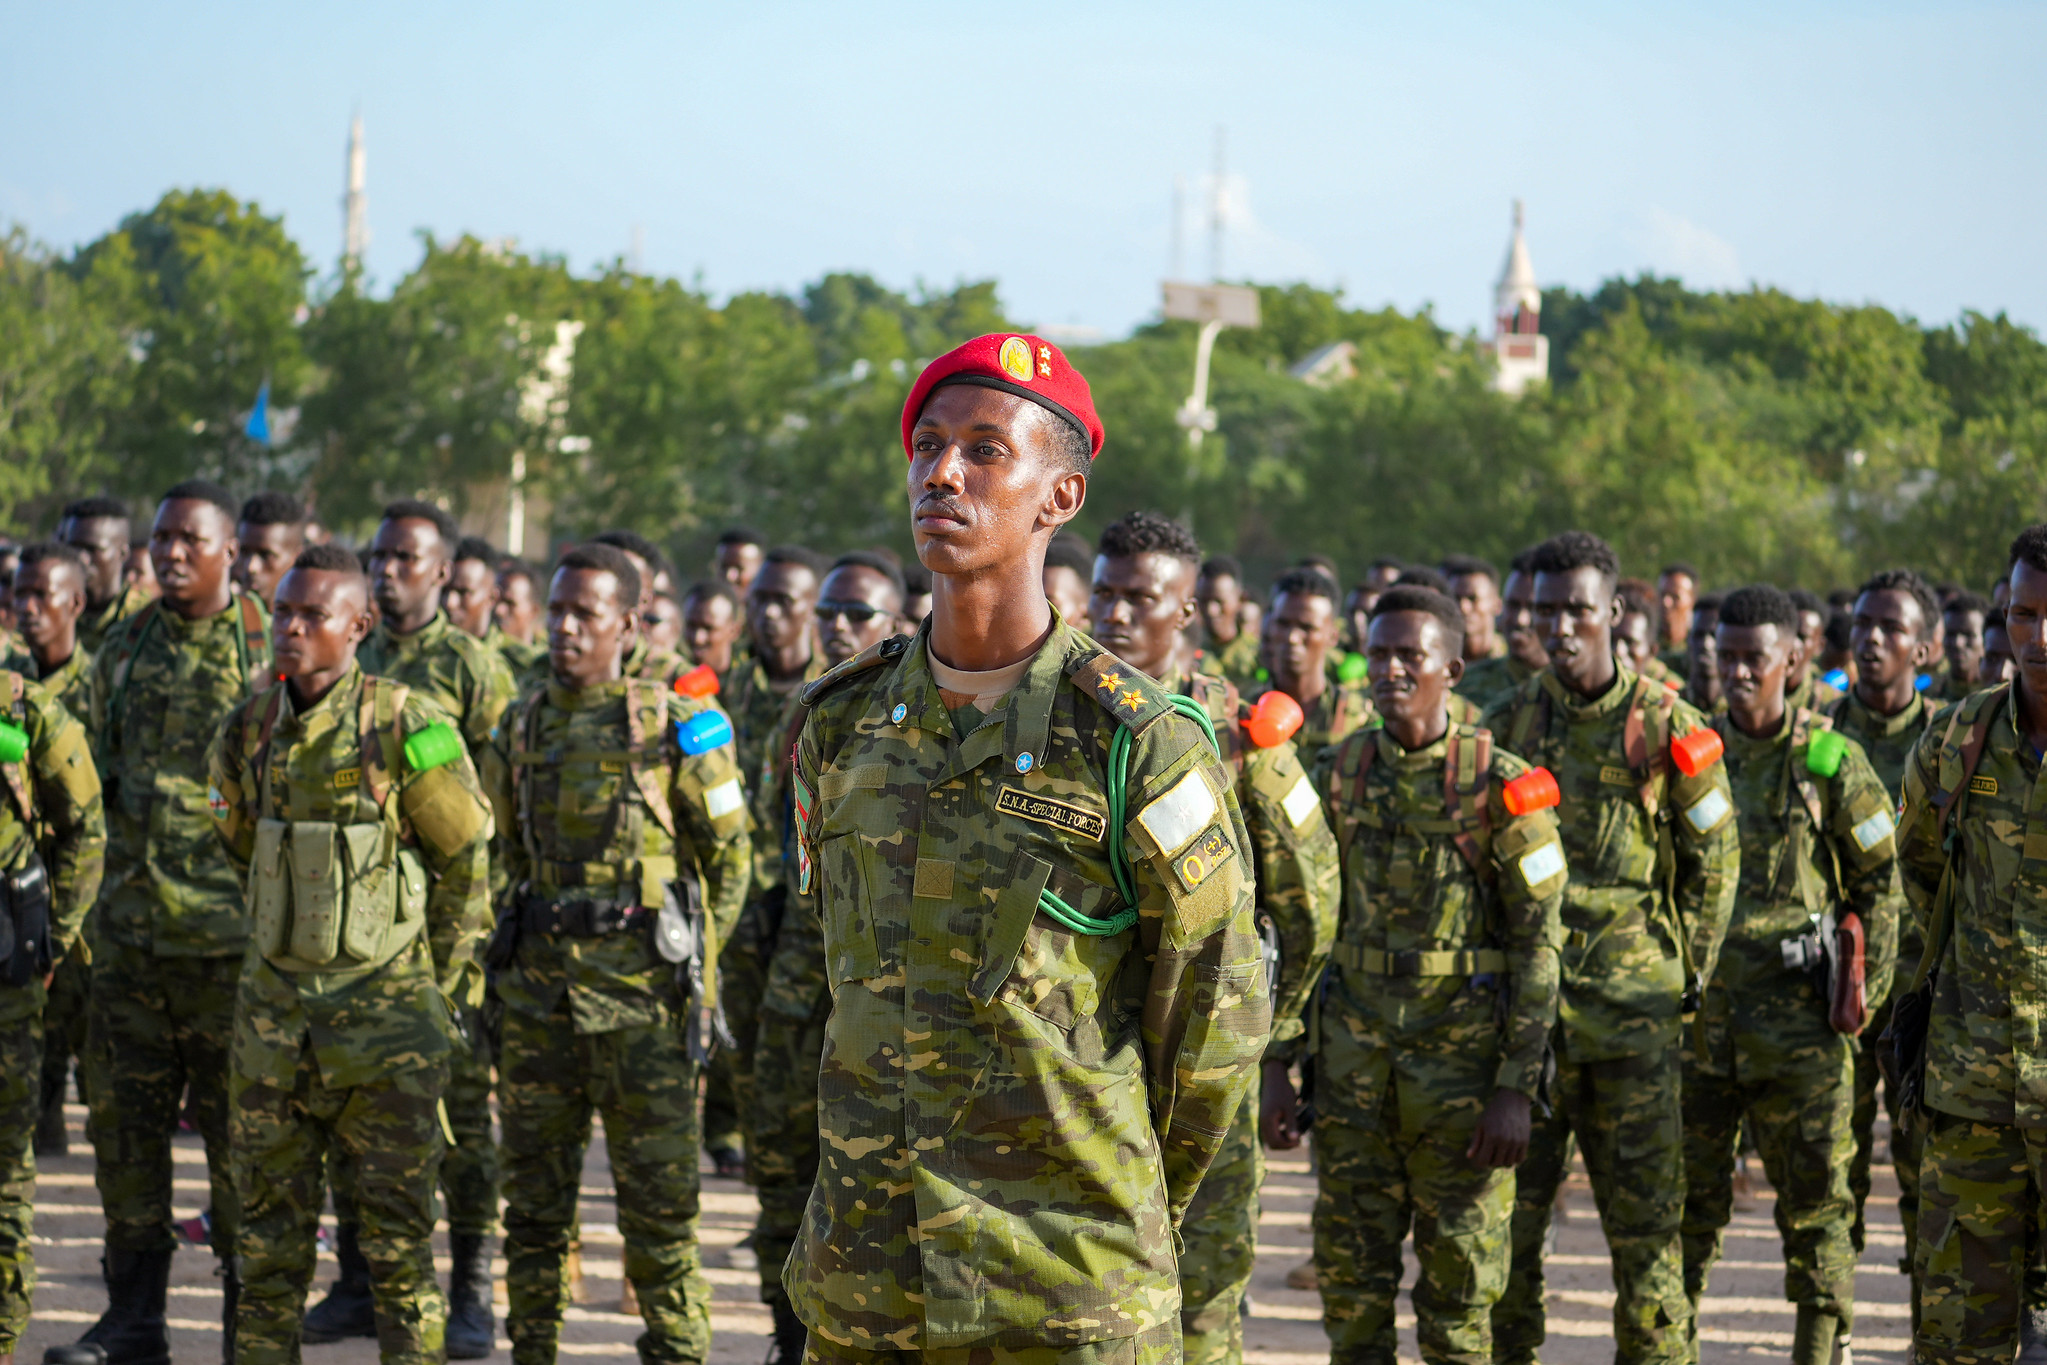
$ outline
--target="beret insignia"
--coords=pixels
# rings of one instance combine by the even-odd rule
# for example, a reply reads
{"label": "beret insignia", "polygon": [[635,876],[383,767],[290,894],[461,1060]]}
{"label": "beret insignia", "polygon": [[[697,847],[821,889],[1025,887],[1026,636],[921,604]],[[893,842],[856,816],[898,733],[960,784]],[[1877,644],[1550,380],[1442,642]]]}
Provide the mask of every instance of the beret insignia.
{"label": "beret insignia", "polygon": [[998,364],[1005,374],[1019,383],[1028,383],[1036,376],[1030,346],[1022,337],[1012,336],[1003,342],[998,353]]}

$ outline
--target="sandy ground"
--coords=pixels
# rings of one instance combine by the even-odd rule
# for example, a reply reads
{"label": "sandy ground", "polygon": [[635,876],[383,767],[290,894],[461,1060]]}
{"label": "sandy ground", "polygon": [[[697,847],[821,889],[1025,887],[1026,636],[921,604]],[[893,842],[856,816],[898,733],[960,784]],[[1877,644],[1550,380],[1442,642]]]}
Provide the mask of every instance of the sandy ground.
{"label": "sandy ground", "polygon": [[[42,1162],[37,1188],[36,1231],[39,1277],[34,1314],[17,1358],[21,1365],[37,1365],[46,1346],[73,1338],[97,1317],[105,1302],[97,1265],[103,1227],[80,1106],[71,1106],[72,1155]],[[1248,1365],[1319,1365],[1328,1358],[1317,1295],[1287,1288],[1285,1274],[1308,1256],[1315,1181],[1305,1160],[1273,1160],[1264,1193],[1258,1263],[1246,1333]],[[1702,1360],[1716,1362],[1787,1356],[1795,1313],[1784,1301],[1780,1247],[1758,1162],[1751,1160],[1757,1190],[1734,1220],[1702,1314]],[[1611,1283],[1603,1238],[1582,1175],[1574,1178],[1549,1269],[1549,1339],[1542,1357],[1553,1365],[1598,1365],[1611,1360]],[[705,1175],[703,1241],[713,1293],[714,1365],[755,1365],[766,1353],[770,1321],[744,1239],[752,1225],[756,1202],[743,1183]],[[632,1359],[639,1319],[618,1313],[621,1269],[615,1205],[600,1131],[586,1160],[582,1196],[586,1301],[568,1311],[562,1355]],[[1903,1248],[1891,1174],[1880,1162],[1868,1247],[1858,1277],[1857,1361],[1867,1365],[1909,1360],[1907,1285],[1895,1267]],[[186,1365],[218,1360],[221,1343],[219,1291],[211,1253],[187,1247],[177,1255],[170,1292],[173,1355]],[[195,1215],[207,1198],[203,1150],[189,1134],[175,1144],[177,1214]],[[374,1365],[375,1343],[364,1340],[304,1348],[308,1365]],[[1404,1291],[1402,1319],[1402,1359],[1418,1360]],[[316,1294],[334,1277],[333,1261],[322,1254]],[[436,1236],[437,1263],[446,1274],[445,1234]],[[510,1358],[501,1325],[496,1361]]]}

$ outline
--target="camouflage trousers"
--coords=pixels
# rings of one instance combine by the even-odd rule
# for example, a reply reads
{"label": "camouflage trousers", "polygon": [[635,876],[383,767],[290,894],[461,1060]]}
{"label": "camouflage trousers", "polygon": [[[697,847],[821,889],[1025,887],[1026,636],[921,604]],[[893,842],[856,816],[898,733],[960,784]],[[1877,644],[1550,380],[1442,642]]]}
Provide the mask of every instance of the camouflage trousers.
{"label": "camouflage trousers", "polygon": [[[490,1104],[493,1080],[487,1045],[476,1042],[485,1036],[480,1010],[463,1010],[461,1035],[451,1055],[444,1107],[455,1139],[441,1163],[439,1181],[451,1234],[487,1236],[496,1231],[498,1221],[499,1157]],[[357,1179],[353,1156],[343,1147],[336,1147],[329,1156],[329,1172],[337,1221],[358,1223],[355,1194]]]}
{"label": "camouflage trousers", "polygon": [[[1877,1040],[1890,1019],[1889,1001],[1861,1035],[1855,1055],[1853,1130],[1857,1147],[1848,1180],[1856,1211],[1851,1236],[1858,1253],[1865,1245],[1864,1208],[1872,1187],[1871,1176],[1880,1071],[1877,1060]],[[1900,1187],[1898,1205],[1907,1248],[1899,1260],[1901,1272],[1912,1275],[1918,1213],[1920,1138],[1917,1128],[1900,1120],[1897,1096],[1884,1086],[1881,1099],[1890,1121],[1889,1158]]]}
{"label": "camouflage trousers", "polygon": [[1393,1365],[1397,1358],[1395,1302],[1402,1275],[1402,1245],[1411,1229],[1420,1272],[1412,1293],[1422,1360],[1480,1365],[1492,1358],[1493,1311],[1507,1280],[1515,1191],[1514,1171],[1475,1167],[1465,1156],[1484,1105],[1474,1097],[1401,1096],[1397,1076],[1382,1103],[1376,1127],[1324,1119],[1313,1130],[1318,1193],[1314,1214],[1314,1257],[1333,1365]]}
{"label": "camouflage trousers", "polygon": [[1254,1269],[1258,1215],[1258,1194],[1266,1169],[1258,1128],[1260,1099],[1256,1086],[1246,1096],[1214,1160],[1202,1180],[1182,1222],[1183,1249],[1180,1255],[1182,1358],[1191,1365],[1241,1365],[1243,1350],[1241,1303]]}
{"label": "camouflage trousers", "polygon": [[1734,1170],[1746,1118],[1775,1195],[1774,1212],[1784,1250],[1786,1300],[1840,1319],[1844,1330],[1853,1318],[1856,1249],[1851,1239],[1853,1204],[1848,1185],[1848,1167],[1854,1151],[1852,1128],[1854,1042],[1814,1019],[1809,1033],[1794,1039],[1708,1033],[1705,1059],[1688,1049],[1683,1082],[1686,1192],[1683,1221],[1685,1287],[1695,1311],[1703,1296],[1732,1214]]}
{"label": "camouflage trousers", "polygon": [[555,1359],[567,1291],[565,1268],[593,1115],[603,1119],[624,1248],[624,1271],[637,1293],[646,1330],[635,1342],[642,1362],[704,1362],[710,1346],[709,1283],[702,1270],[697,1231],[699,1212],[697,1097],[698,1068],[687,1059],[680,1031],[669,1025],[578,1036],[564,1006],[549,1018],[504,1011],[499,1095],[502,1117],[509,1332],[515,1365],[549,1365]]}
{"label": "camouflage trousers", "polygon": [[1135,1336],[1094,1342],[1078,1346],[994,1347],[974,1346],[923,1351],[907,1350],[873,1351],[835,1344],[813,1332],[808,1336],[804,1365],[1176,1365],[1182,1359],[1179,1324],[1168,1322]]}
{"label": "camouflage trousers", "polygon": [[211,1246],[223,1259],[232,1254],[239,1215],[228,1136],[229,1059],[241,958],[161,958],[133,946],[113,945],[95,956],[89,1030],[93,1080],[90,1097],[97,1182],[107,1222],[107,1245],[131,1251],[169,1250],[177,1246],[172,1227],[172,1140],[187,1090],[205,1147],[211,1187]]}
{"label": "camouflage trousers", "polygon": [[747,1177],[756,1189],[760,1210],[752,1239],[759,1265],[761,1300],[768,1304],[789,1302],[780,1277],[796,1240],[819,1162],[818,1077],[825,1045],[824,1026],[830,1011],[830,994],[820,991],[809,1017],[797,1018],[774,1002],[764,1003],[759,1015],[754,1058],[754,1108],[747,1134]]}
{"label": "camouflage trousers", "polygon": [[765,959],[773,944],[757,900],[744,907],[730,940],[720,948],[718,970],[719,1000],[735,1046],[719,1049],[705,1069],[702,1132],[706,1148],[743,1148],[745,1124],[753,1111],[754,1051],[757,1022],[766,982]]}
{"label": "camouflage trousers", "polygon": [[1546,1334],[1543,1258],[1557,1193],[1567,1170],[1573,1137],[1582,1151],[1609,1248],[1616,1293],[1614,1313],[1615,1360],[1622,1365],[1687,1359],[1691,1311],[1684,1287],[1681,1230],[1684,1191],[1680,1055],[1675,1045],[1644,1055],[1595,1061],[1560,1061],[1552,1089],[1553,1111],[1548,1118],[1536,1113],[1529,1155],[1518,1171],[1509,1281],[1492,1315],[1494,1360],[1519,1365],[1534,1361]]}
{"label": "camouflage trousers", "polygon": [[41,1068],[41,1094],[43,1106],[63,1103],[73,1057],[79,1060],[78,1075],[81,1098],[90,1101],[90,1079],[86,1068],[89,1004],[92,968],[82,943],[58,967],[50,986],[43,1014],[44,1047]]}
{"label": "camouflage trousers", "polygon": [[360,1248],[370,1267],[381,1361],[388,1365],[438,1365],[443,1360],[447,1307],[434,1273],[431,1248],[434,1185],[446,1145],[438,1111],[448,1074],[442,1064],[392,1074],[372,1084],[336,1090],[325,1086],[309,1045],[302,1054],[289,1090],[266,1079],[237,1078],[233,1090],[232,1141],[243,1216],[235,1252],[242,1285],[235,1320],[235,1365],[298,1365],[304,1301],[315,1272],[315,1239],[324,1197],[324,1158],[345,1150],[357,1175],[356,1202]]}
{"label": "camouflage trousers", "polygon": [[1918,1237],[1914,1256],[1921,1308],[1914,1355],[1926,1365],[2002,1365],[2014,1358],[2021,1304],[2038,1296],[2027,1283],[2039,1274],[2043,1224],[2047,1224],[2047,1130],[2024,1128],[1934,1113],[1914,1116],[1923,1126]]}
{"label": "camouflage trousers", "polygon": [[32,1009],[0,1024],[0,1357],[11,1355],[28,1322],[36,1281],[32,1228],[36,1173],[33,1152],[33,1133],[40,1110],[39,1060],[43,1038],[42,1012]]}

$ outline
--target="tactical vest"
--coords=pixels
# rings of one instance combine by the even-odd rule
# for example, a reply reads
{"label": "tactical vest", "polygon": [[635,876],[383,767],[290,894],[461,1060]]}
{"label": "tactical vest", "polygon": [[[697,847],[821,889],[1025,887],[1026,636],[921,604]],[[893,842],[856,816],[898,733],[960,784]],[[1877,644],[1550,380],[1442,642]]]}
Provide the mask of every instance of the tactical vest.
{"label": "tactical vest", "polygon": [[0,777],[4,777],[9,802],[33,843],[40,842],[33,783],[28,772],[32,755],[27,747],[26,682],[19,672],[8,670],[0,674],[4,679],[6,723],[21,734],[23,752],[16,760],[0,763]]}
{"label": "tactical vest", "polygon": [[[1834,729],[1833,720],[1801,706],[1793,715],[1790,739],[1773,807],[1785,835],[1766,883],[1772,905],[1794,900],[1805,907],[1816,930],[1841,902],[1841,877],[1832,843],[1824,838],[1829,811],[1827,799],[1802,760],[1814,734]],[[1800,844],[1809,838],[1820,853],[1823,880],[1816,880],[1811,858],[1800,855]],[[1734,736],[1731,718],[1724,714],[1713,717],[1709,724],[1726,742]]]}
{"label": "tactical vest", "polygon": [[279,969],[296,972],[357,970],[386,964],[423,932],[429,880],[395,796],[394,775],[404,743],[398,727],[409,689],[387,680],[365,675],[358,709],[357,814],[366,818],[350,821],[284,820],[268,814],[275,809],[268,769],[273,731],[286,696],[283,683],[273,687],[261,704],[261,720],[243,728],[244,766],[256,793],[255,849],[249,890],[256,951]]}
{"label": "tactical vest", "polygon": [[[107,710],[109,735],[102,738],[110,753],[114,747],[113,737],[119,734],[124,721],[132,666],[166,609],[160,600],[153,600],[144,610],[116,625],[108,647],[113,654],[112,691]],[[241,629],[236,637],[239,661],[247,693],[258,691],[262,680],[256,675],[256,661],[263,655],[265,627],[262,610],[251,597],[236,590],[231,598],[238,611]]]}

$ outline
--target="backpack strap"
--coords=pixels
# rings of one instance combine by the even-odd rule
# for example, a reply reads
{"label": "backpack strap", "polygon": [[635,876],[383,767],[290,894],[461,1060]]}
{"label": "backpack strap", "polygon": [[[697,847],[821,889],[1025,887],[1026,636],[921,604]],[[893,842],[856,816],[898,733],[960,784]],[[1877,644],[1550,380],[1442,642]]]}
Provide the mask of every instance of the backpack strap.
{"label": "backpack strap", "polygon": [[265,623],[262,609],[252,595],[237,591],[234,596],[238,607],[242,629],[238,641],[240,649],[240,660],[247,687],[253,692],[259,683],[255,671],[257,661],[264,652]]}
{"label": "backpack strap", "polygon": [[668,690],[657,681],[648,679],[628,679],[626,689],[629,757],[626,762],[634,783],[663,831],[672,839],[677,837],[675,820],[662,779],[664,771],[672,774],[672,762],[660,761],[649,763],[646,756],[663,739],[666,727]]}
{"label": "backpack strap", "polygon": [[1367,780],[1377,753],[1376,730],[1368,729],[1354,732],[1340,744],[1328,778],[1328,808],[1335,818],[1340,863],[1348,858],[1358,822],[1349,812],[1362,808]]}
{"label": "backpack strap", "polygon": [[[11,799],[25,827],[33,831],[35,824],[35,806],[33,789],[28,779],[28,765],[32,755],[25,752],[20,760],[4,765],[5,782]],[[7,715],[14,725],[26,733],[25,679],[18,671],[5,670]]]}
{"label": "backpack strap", "polygon": [[365,675],[358,710],[359,760],[364,793],[381,811],[394,783],[404,739],[398,728],[410,690],[405,685],[372,675]]}
{"label": "backpack strap", "polygon": [[268,690],[261,700],[252,726],[250,713],[243,716],[243,751],[244,765],[253,787],[253,804],[260,816],[266,808],[268,797],[267,772],[270,746],[284,698],[285,688],[281,682]]}
{"label": "backpack strap", "polygon": [[1944,861],[1941,879],[1937,887],[1926,944],[1908,993],[1919,991],[1944,953],[1952,929],[1956,847],[1955,824],[1986,746],[1989,731],[1999,710],[2008,697],[2012,685],[2008,682],[1973,694],[1954,708],[1942,739],[1937,762],[1934,804],[1938,812]]}
{"label": "backpack strap", "polygon": [[1644,677],[1638,680],[1623,727],[1623,749],[1630,771],[1635,775],[1643,807],[1652,820],[1660,816],[1668,774],[1668,744],[1677,694]]}
{"label": "backpack strap", "polygon": [[[1473,872],[1482,882],[1488,880],[1485,853],[1490,841],[1489,806],[1484,788],[1490,773],[1492,738],[1490,732],[1480,727],[1467,734],[1464,727],[1454,725],[1449,728],[1443,769],[1444,815],[1451,824],[1453,842]],[[1465,803],[1476,803],[1474,827],[1466,829]]]}

